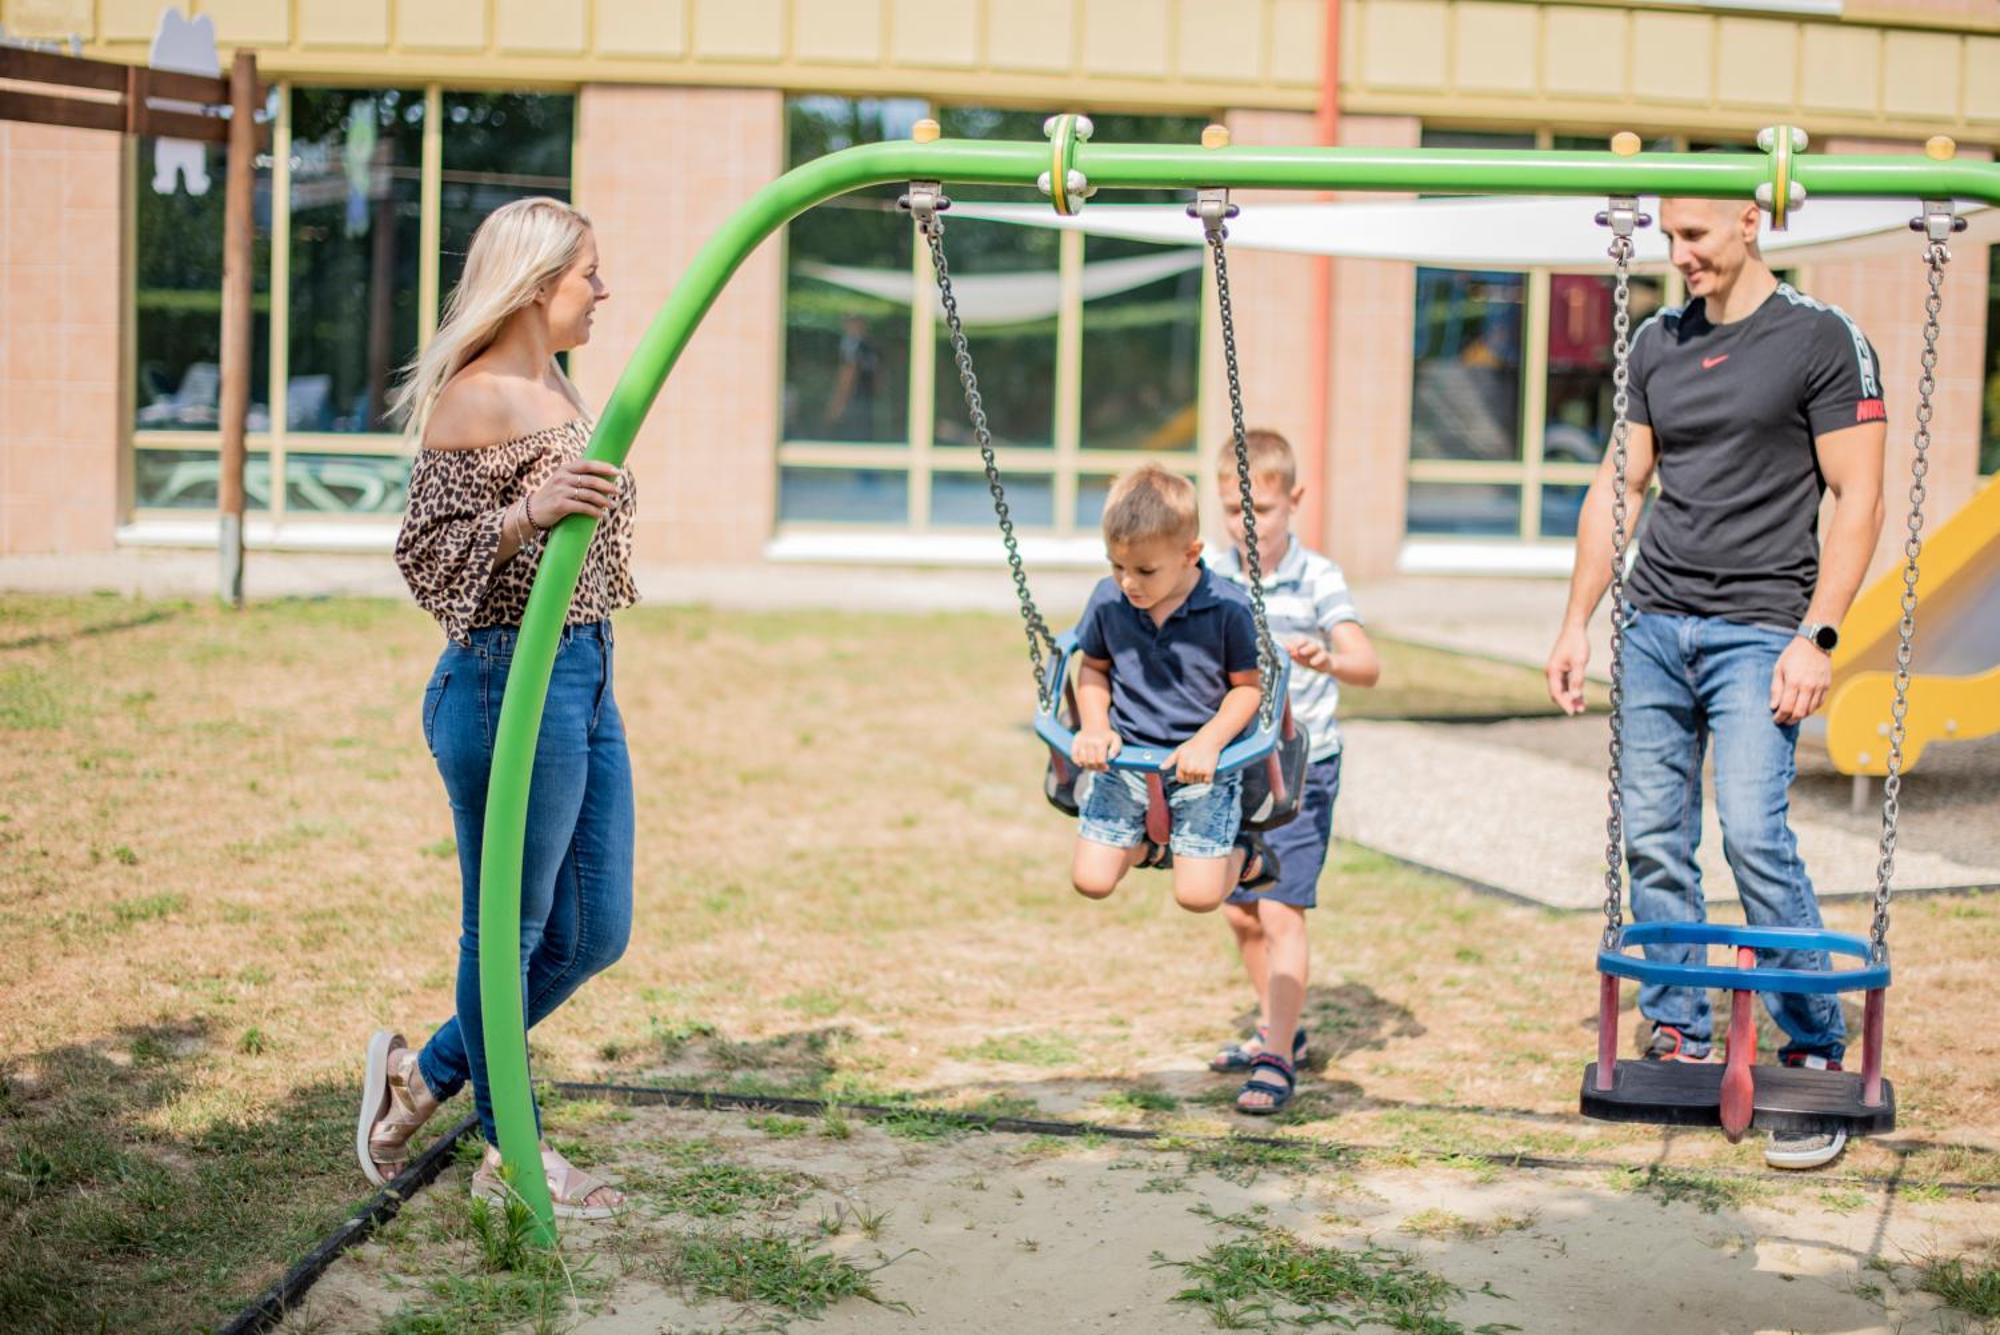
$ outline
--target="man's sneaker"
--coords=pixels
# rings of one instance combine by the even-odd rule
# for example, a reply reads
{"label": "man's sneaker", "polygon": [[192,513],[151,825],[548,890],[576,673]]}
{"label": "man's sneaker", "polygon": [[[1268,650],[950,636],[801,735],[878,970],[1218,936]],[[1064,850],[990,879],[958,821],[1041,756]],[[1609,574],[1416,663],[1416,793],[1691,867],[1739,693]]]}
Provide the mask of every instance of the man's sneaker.
{"label": "man's sneaker", "polygon": [[1773,1132],[1769,1135],[1765,1150],[1766,1163],[1775,1168],[1793,1170],[1808,1170],[1821,1167],[1831,1162],[1842,1153],[1848,1138],[1845,1126],[1837,1126],[1830,1130],[1814,1132]]}
{"label": "man's sneaker", "polygon": [[1651,1042],[1643,1054],[1644,1061],[1657,1061],[1705,1062],[1709,1056],[1708,1046],[1691,1044],[1679,1029],[1669,1025],[1655,1024]]}
{"label": "man's sneaker", "polygon": [[[1844,1126],[1836,1126],[1829,1130],[1806,1132],[1772,1132],[1768,1138],[1765,1153],[1766,1163],[1775,1168],[1795,1170],[1811,1170],[1831,1162],[1841,1154],[1849,1134]],[[1841,1071],[1840,1060],[1814,1055],[1790,1053],[1781,1055],[1781,1065],[1820,1070]]]}

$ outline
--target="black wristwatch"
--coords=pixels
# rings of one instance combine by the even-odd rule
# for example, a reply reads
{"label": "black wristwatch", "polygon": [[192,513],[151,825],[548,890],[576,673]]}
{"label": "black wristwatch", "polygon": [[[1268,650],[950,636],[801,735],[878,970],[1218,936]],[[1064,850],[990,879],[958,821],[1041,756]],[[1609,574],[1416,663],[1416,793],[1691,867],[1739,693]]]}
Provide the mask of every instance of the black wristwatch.
{"label": "black wristwatch", "polygon": [[1839,642],[1839,634],[1836,626],[1826,623],[1804,622],[1798,628],[1796,634],[1808,640],[1823,652],[1831,654]]}

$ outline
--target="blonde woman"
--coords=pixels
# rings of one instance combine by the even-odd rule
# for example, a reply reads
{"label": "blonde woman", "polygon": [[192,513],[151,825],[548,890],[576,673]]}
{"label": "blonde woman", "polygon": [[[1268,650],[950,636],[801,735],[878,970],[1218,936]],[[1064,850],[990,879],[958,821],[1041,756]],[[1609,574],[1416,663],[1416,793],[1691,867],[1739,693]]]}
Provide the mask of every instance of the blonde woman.
{"label": "blonde woman", "polygon": [[[497,719],[519,627],[549,528],[570,515],[599,521],[559,642],[536,753],[523,860],[520,953],[527,1024],[536,1024],[624,951],[631,924],[634,823],[631,773],[622,723],[613,695],[611,613],[636,600],[629,569],[635,495],[630,477],[608,464],[581,458],[592,428],[587,409],[554,358],[588,341],[594,311],[608,296],[588,218],[561,201],[535,197],[505,205],[481,222],[439,328],[394,398],[420,443],[395,556],[416,601],[436,618],[448,639],[422,698],[422,730],[444,781],[455,821],[463,897],[455,1013],[416,1051],[392,1030],[377,1031],[368,1046],[356,1148],[365,1175],[379,1187],[404,1167],[410,1140],[443,1101],[469,1082],[488,1148],[473,1193],[492,1197],[502,1189],[480,1021],[478,892],[485,803]],[[543,1146],[544,1166],[558,1216],[601,1219],[618,1211],[624,1197]]]}

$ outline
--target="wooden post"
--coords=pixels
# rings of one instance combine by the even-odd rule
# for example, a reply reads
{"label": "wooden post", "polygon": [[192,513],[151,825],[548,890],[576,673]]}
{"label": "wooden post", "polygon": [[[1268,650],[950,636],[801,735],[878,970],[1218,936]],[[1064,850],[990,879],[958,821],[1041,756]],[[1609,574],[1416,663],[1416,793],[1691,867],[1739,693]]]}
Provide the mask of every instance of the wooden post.
{"label": "wooden post", "polygon": [[226,181],[220,367],[219,596],[232,607],[243,606],[243,535],[245,508],[246,433],[253,350],[254,235],[253,202],[257,73],[254,52],[237,50],[230,73],[231,108]]}

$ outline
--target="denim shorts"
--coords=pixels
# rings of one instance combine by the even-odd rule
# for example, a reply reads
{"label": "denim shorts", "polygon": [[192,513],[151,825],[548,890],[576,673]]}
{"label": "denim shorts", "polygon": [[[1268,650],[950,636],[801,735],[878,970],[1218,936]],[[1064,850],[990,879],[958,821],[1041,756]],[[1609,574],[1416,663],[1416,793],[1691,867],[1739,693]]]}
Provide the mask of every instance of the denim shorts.
{"label": "denim shorts", "polygon": [[[1182,784],[1170,776],[1165,779],[1165,792],[1172,821],[1171,848],[1177,858],[1218,858],[1228,856],[1235,844],[1241,816],[1241,771],[1231,771],[1203,784]],[[1144,838],[1148,803],[1146,777],[1137,771],[1114,769],[1102,772],[1088,772],[1078,781],[1085,790],[1080,801],[1080,838],[1118,848],[1132,848]]]}

